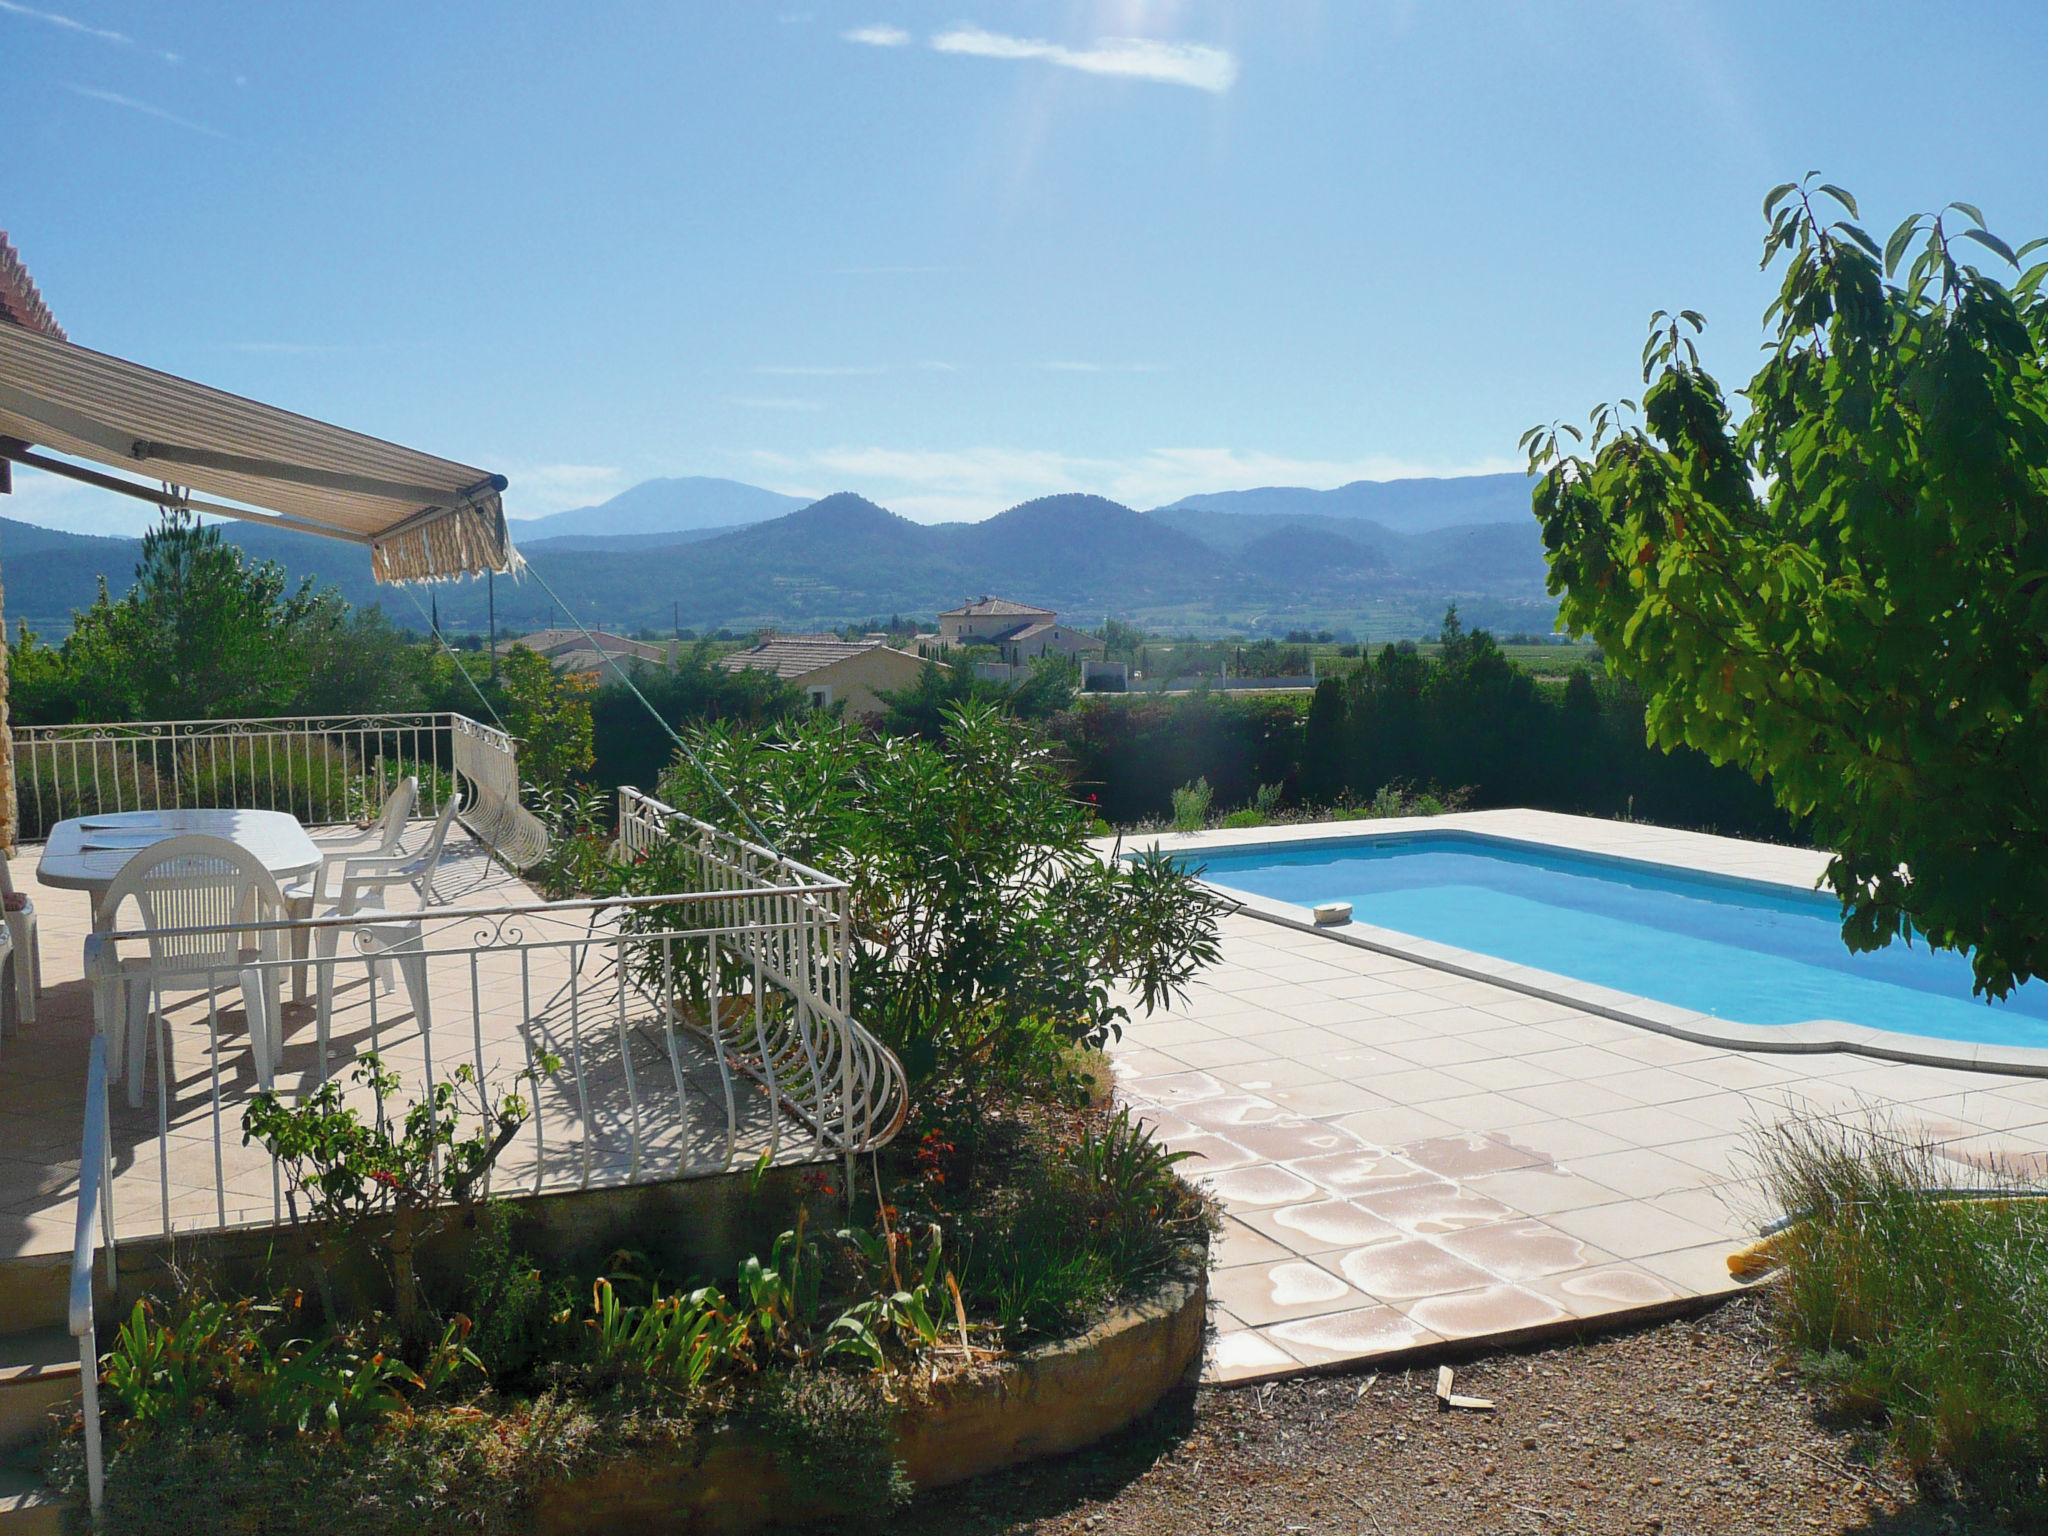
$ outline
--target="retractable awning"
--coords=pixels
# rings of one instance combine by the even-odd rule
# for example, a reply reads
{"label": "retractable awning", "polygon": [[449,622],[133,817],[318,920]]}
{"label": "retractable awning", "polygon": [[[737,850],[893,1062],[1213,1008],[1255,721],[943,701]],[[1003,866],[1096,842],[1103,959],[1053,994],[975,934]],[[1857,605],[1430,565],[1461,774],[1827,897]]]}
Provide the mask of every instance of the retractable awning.
{"label": "retractable awning", "polygon": [[[501,502],[506,478],[261,404],[12,324],[0,324],[0,456],[148,500],[368,544],[376,580],[398,582],[515,570],[522,563],[510,540]],[[179,493],[91,471],[35,452],[38,447],[173,484]]]}

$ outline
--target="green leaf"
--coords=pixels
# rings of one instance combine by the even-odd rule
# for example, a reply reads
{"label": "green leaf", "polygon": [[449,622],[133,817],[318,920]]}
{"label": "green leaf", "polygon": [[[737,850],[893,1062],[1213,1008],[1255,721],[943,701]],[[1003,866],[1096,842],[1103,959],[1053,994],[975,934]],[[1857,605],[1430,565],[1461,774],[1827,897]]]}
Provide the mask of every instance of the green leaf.
{"label": "green leaf", "polygon": [[1874,241],[1864,230],[1853,224],[1842,222],[1834,226],[1847,236],[1874,259],[1882,260],[1882,254]]}
{"label": "green leaf", "polygon": [[1894,231],[1888,240],[1882,258],[1885,272],[1889,275],[1895,272],[1900,259],[1920,225],[1922,215],[1914,215],[1903,221]]}
{"label": "green leaf", "polygon": [[1797,182],[1784,182],[1773,188],[1764,200],[1763,211],[1766,217],[1770,217],[1781,200],[1798,189]]}
{"label": "green leaf", "polygon": [[1981,228],[1963,231],[1959,238],[1971,239],[1985,246],[2010,264],[2017,265],[2018,258],[2011,248],[2000,238]]}
{"label": "green leaf", "polygon": [[1956,201],[1949,203],[1949,207],[1963,212],[1968,216],[1980,227],[1984,226],[1986,221],[1981,211],[1973,205],[1965,202]]}
{"label": "green leaf", "polygon": [[1859,218],[1860,214],[1854,197],[1844,189],[1830,184],[1822,184],[1818,190],[1831,197],[1845,208],[1852,218]]}

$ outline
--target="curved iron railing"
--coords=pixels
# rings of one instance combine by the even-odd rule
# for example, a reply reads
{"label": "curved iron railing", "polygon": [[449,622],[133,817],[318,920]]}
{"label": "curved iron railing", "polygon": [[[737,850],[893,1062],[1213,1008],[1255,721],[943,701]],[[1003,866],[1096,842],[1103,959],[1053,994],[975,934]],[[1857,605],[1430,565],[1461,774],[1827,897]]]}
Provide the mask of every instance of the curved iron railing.
{"label": "curved iron railing", "polygon": [[[872,1150],[892,1139],[908,1115],[908,1086],[899,1059],[851,1016],[849,891],[847,883],[714,827],[629,786],[620,788],[618,848],[628,858],[645,858],[660,847],[680,851],[694,862],[694,877],[680,882],[736,916],[715,946],[744,982],[752,974],[751,1011],[743,987],[737,1016],[728,1020],[725,1007],[700,1008],[684,1022],[815,1127],[823,1143],[848,1154]],[[634,982],[652,992],[676,995],[673,979],[642,973]],[[765,1007],[765,989],[771,985],[786,995],[787,1006]],[[726,997],[714,983],[705,995]]]}

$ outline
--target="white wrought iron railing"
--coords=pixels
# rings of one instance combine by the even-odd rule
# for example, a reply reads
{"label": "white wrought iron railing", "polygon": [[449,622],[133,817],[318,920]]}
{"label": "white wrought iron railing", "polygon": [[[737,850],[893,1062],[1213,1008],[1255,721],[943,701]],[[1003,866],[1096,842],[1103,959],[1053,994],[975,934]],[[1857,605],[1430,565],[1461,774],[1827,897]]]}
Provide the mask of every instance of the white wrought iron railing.
{"label": "white wrought iron railing", "polygon": [[[907,1087],[897,1058],[847,1014],[846,887],[628,790],[619,843],[644,857],[669,849],[678,888],[647,896],[436,908],[403,915],[419,922],[428,1004],[416,1010],[407,992],[380,993],[371,954],[350,951],[350,917],[236,927],[247,937],[264,928],[343,929],[329,981],[335,1010],[325,1050],[311,1020],[287,1021],[279,1085],[287,1098],[336,1077],[365,1116],[400,1110],[348,1078],[347,1061],[371,1051],[403,1080],[400,1098],[424,1101],[461,1064],[493,1095],[535,1071],[531,1131],[505,1153],[493,1177],[500,1189],[567,1189],[706,1176],[758,1163],[848,1159],[889,1141],[908,1113]],[[153,1198],[155,1222],[130,1224],[129,1232],[202,1230],[286,1220],[283,1172],[262,1147],[242,1144],[241,1114],[262,1078],[250,1043],[272,1031],[247,1029],[221,1001],[283,995],[288,974],[307,960],[242,960],[214,975],[183,975],[152,1000],[141,1050],[114,1051],[133,1107],[115,1129],[122,1163]],[[94,936],[101,1032],[128,1029],[120,987],[151,984],[118,959],[148,954],[149,930],[136,928]],[[322,961],[310,962],[317,997]]]}
{"label": "white wrought iron railing", "polygon": [[94,1308],[93,1265],[96,1244],[105,1253],[107,1289],[114,1289],[116,1250],[111,1201],[112,1159],[107,1097],[106,1038],[95,1036],[89,1056],[74,1243],[68,1302],[68,1324],[79,1351],[89,1509],[96,1527],[104,1497],[104,1467],[98,1395],[99,1369]]}
{"label": "white wrought iron railing", "polygon": [[424,807],[439,806],[452,791],[464,794],[463,823],[515,866],[524,869],[546,852],[547,837],[539,822],[520,805],[516,741],[505,733],[453,711],[414,713],[18,726],[13,730],[20,840],[37,842],[60,819],[115,811],[220,808],[284,811],[313,826],[355,821],[375,814],[393,787],[408,774],[420,778]]}

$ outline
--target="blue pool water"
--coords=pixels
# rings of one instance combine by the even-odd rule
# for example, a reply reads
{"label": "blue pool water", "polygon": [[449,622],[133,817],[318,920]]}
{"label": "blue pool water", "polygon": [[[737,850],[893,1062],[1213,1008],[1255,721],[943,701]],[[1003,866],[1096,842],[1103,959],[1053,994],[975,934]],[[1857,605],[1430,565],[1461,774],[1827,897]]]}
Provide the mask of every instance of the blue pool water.
{"label": "blue pool water", "polygon": [[1738,1022],[1768,1026],[1830,1018],[1886,1030],[1981,1043],[2048,1047],[2048,984],[2033,981],[1998,1004],[1971,997],[1972,971],[1966,956],[1897,943],[1874,954],[1851,954],[1841,940],[1838,902],[1830,895],[1718,880],[1448,833],[1434,833],[1390,844],[1364,839],[1218,853],[1203,859],[1207,879],[1218,885],[1304,906],[1348,900],[1356,920]]}

